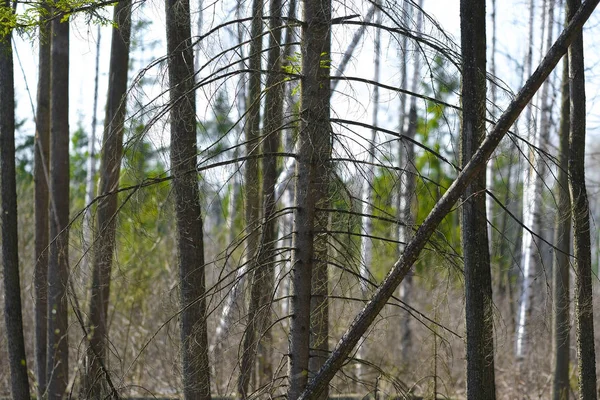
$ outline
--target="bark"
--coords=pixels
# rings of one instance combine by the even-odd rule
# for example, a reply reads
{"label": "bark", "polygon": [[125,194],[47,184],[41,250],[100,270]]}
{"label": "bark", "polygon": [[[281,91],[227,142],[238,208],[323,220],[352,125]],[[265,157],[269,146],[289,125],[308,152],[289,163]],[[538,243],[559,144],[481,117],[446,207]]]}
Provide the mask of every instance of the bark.
{"label": "bark", "polygon": [[[330,96],[329,67],[331,40],[330,24],[331,20],[331,0],[304,0],[304,24],[302,28],[302,43],[301,47],[302,59],[301,100],[302,104],[297,161],[296,206],[294,213],[295,222],[292,267],[292,284],[290,340],[288,370],[288,385],[287,399],[296,400],[306,388],[309,375],[311,312],[311,301],[313,278],[313,269],[319,269],[315,264],[315,254],[322,250],[320,241],[316,241],[316,231],[322,220],[315,221],[316,205],[322,204],[324,191],[329,181],[328,177],[331,145],[329,114],[330,110]],[[315,270],[315,284],[320,275]]]}
{"label": "bark", "polygon": [[34,146],[34,177],[35,187],[34,191],[35,237],[35,267],[34,271],[35,303],[35,350],[37,389],[37,398],[42,399],[46,390],[47,319],[48,246],[49,242],[49,188],[49,155],[50,119],[50,100],[51,24],[41,19],[40,24],[38,62],[38,76],[36,122],[36,132]]}
{"label": "bark", "polygon": [[564,57],[563,64],[562,85],[561,89],[562,99],[559,135],[558,174],[557,184],[558,196],[558,207],[555,226],[555,243],[553,271],[553,351],[554,355],[553,388],[552,396],[553,400],[568,400],[570,387],[569,376],[570,328],[570,294],[569,287],[570,273],[571,209],[568,176],[569,139],[570,127],[570,115],[569,72],[568,57]]}
{"label": "bark", "polygon": [[[249,324],[245,331],[241,367],[241,377],[249,376],[255,365],[254,361],[258,352],[258,387],[262,388],[272,381],[273,376],[270,326],[272,310],[271,304],[273,296],[276,235],[276,198],[275,187],[277,179],[277,158],[274,154],[279,150],[283,115],[283,76],[281,72],[281,47],[282,5],[281,0],[270,0],[269,22],[270,27],[267,75],[264,121],[264,134],[262,138],[262,176],[263,222],[259,250],[256,257],[258,264],[253,272],[248,316]],[[248,394],[247,385],[241,393],[244,399]]]}
{"label": "bark", "polygon": [[[540,155],[534,153],[539,146],[539,133],[534,125],[533,110],[533,104],[528,104],[526,114],[526,122],[529,133],[527,141],[535,146],[529,149],[526,165],[523,169],[523,210],[522,223],[530,229],[523,229],[522,235],[521,256],[520,267],[523,275],[522,279],[516,330],[516,357],[518,362],[522,361],[527,353],[529,341],[527,330],[528,322],[531,312],[533,296],[533,283],[537,267],[537,260],[532,232],[539,233],[539,200],[541,196],[541,179],[539,175]],[[525,64],[525,68],[527,76],[531,74],[533,53],[533,27],[535,11],[535,2],[530,0],[529,33],[529,46]]]}
{"label": "bark", "polygon": [[48,400],[63,399],[69,379],[69,352],[67,331],[68,327],[68,315],[67,292],[69,275],[68,256],[69,190],[69,59],[69,22],[57,18],[52,21],[53,34],[51,48],[51,107],[50,160],[50,240],[48,274],[48,297],[47,392]]}
{"label": "bark", "polygon": [[[346,331],[326,362],[317,375],[298,398],[302,400],[315,399],[326,387],[345,362],[348,356],[407,274],[431,236],[444,217],[449,213],[456,202],[461,196],[473,177],[485,168],[485,164],[508,130],[565,53],[569,45],[598,4],[600,0],[586,0],[554,44],[536,70],[521,89],[497,122],[494,128],[472,157],[470,162],[466,165],[417,230],[413,239],[406,247],[402,257],[393,265],[388,274],[371,299],[357,316]],[[290,375],[291,380],[295,375]]]}
{"label": "bark", "polygon": [[103,148],[101,158],[99,185],[99,199],[96,213],[97,217],[96,226],[98,230],[93,253],[92,280],[89,317],[90,345],[87,352],[88,361],[85,388],[88,396],[98,397],[107,391],[106,378],[108,338],[108,308],[110,297],[111,273],[115,249],[116,219],[118,195],[114,192],[118,187],[123,149],[123,138],[126,109],[126,97],[129,61],[129,45],[131,33],[131,2],[126,0],[120,2],[115,6],[113,19],[116,25],[112,31],[111,54],[109,73],[109,83],[103,134]]}
{"label": "bark", "polygon": [[[245,162],[244,179],[245,183],[244,194],[246,241],[246,262],[245,268],[253,274],[257,268],[257,256],[259,240],[258,226],[259,222],[259,170],[258,159],[250,156],[258,154],[259,150],[260,112],[261,86],[261,59],[263,22],[262,24],[263,4],[262,0],[253,0],[252,8],[251,41],[249,59],[249,79],[247,109],[247,120],[245,125],[246,155],[250,157]],[[238,393],[242,399],[248,396],[248,389],[253,370],[252,365],[242,365],[237,384]],[[252,329],[253,321],[249,320],[247,329]]]}
{"label": "bark", "polygon": [[[0,36],[0,99],[0,135],[1,209],[2,257],[4,279],[4,318],[6,327],[10,372],[12,398],[16,400],[26,400],[30,398],[22,319],[18,248],[17,203],[15,153],[15,106],[14,77],[12,47],[12,31],[4,36]],[[0,7],[10,9],[12,2],[5,1]]]}
{"label": "bark", "polygon": [[[570,138],[569,165],[568,170],[570,178],[569,184],[572,208],[575,267],[575,311],[579,381],[579,398],[587,400],[597,399],[595,353],[592,293],[592,266],[589,209],[589,205],[585,181],[586,119],[586,109],[584,64],[583,33],[579,31],[568,50],[569,66],[570,98]],[[567,0],[567,20],[575,20],[573,14],[580,6],[580,0]]]}
{"label": "bark", "polygon": [[[486,172],[482,170],[473,176],[462,197],[462,223],[461,232],[464,262],[465,294],[467,381],[467,399],[495,400],[493,324],[493,307],[491,273],[487,225],[486,202]],[[460,12],[461,16],[461,47],[462,83],[461,94],[462,110],[461,133],[461,165],[465,165],[471,158],[486,136],[486,29],[485,0],[461,0]]]}
{"label": "bark", "polygon": [[177,236],[178,260],[180,279],[180,296],[181,306],[180,325],[182,364],[183,395],[186,400],[211,399],[208,348],[206,304],[205,293],[205,269],[202,220],[199,196],[198,176],[196,172],[197,159],[196,110],[194,85],[193,56],[191,41],[190,9],[188,0],[166,0],[167,45],[171,109],[170,121],[171,131],[171,152],[170,156],[175,197]]}

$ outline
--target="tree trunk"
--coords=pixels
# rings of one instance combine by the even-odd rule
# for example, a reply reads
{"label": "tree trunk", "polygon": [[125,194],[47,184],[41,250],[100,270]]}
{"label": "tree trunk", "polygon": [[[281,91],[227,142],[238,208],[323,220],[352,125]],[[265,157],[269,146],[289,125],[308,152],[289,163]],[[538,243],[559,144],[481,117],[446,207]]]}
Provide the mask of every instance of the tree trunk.
{"label": "tree trunk", "polygon": [[[589,210],[589,205],[586,188],[584,167],[586,146],[586,109],[584,63],[583,34],[579,31],[568,50],[569,66],[570,98],[570,144],[569,160],[570,192],[572,208],[575,264],[575,312],[579,377],[579,393],[580,399],[591,400],[597,399],[595,353],[592,293],[592,267]],[[581,0],[567,0],[567,18],[572,21],[575,11],[580,9]]]}
{"label": "tree trunk", "polygon": [[67,292],[69,275],[68,256],[69,192],[70,167],[69,162],[69,21],[61,22],[62,16],[53,19],[52,26],[53,33],[51,48],[51,123],[50,146],[50,239],[48,277],[48,303],[47,386],[48,400],[63,399],[69,379],[69,350],[67,333],[68,325],[68,315]]}
{"label": "tree trunk", "polygon": [[170,156],[175,200],[177,233],[178,261],[180,277],[180,296],[181,306],[180,325],[182,364],[183,395],[186,400],[207,400],[211,398],[208,349],[206,303],[205,294],[205,268],[203,242],[203,232],[197,173],[196,111],[194,86],[193,55],[191,43],[190,9],[188,0],[166,0],[166,20],[170,99],[172,105],[170,118],[171,132],[171,152]]}
{"label": "tree trunk", "polygon": [[[262,181],[263,219],[259,250],[256,256],[257,264],[253,272],[248,317],[248,325],[244,337],[241,371],[252,371],[258,350],[258,387],[267,390],[266,386],[273,379],[271,334],[270,330],[274,284],[274,272],[276,241],[276,208],[277,202],[275,188],[277,177],[277,158],[275,153],[279,151],[283,113],[283,97],[284,81],[281,72],[281,52],[282,4],[281,0],[270,0],[269,23],[270,27],[267,75],[264,121],[264,133],[262,137]],[[241,393],[244,397],[249,394],[247,385]]]}
{"label": "tree trunk", "polygon": [[123,149],[123,136],[126,107],[127,78],[129,65],[129,45],[131,33],[131,0],[120,1],[115,7],[113,20],[116,25],[112,31],[111,54],[109,73],[109,84],[103,135],[103,148],[100,168],[99,187],[100,197],[97,208],[97,235],[93,253],[92,279],[90,305],[90,345],[87,353],[88,361],[85,390],[88,396],[99,397],[106,393],[107,354],[108,334],[108,306],[110,298],[111,273],[115,247],[116,219],[118,196],[114,191],[118,188]]}
{"label": "tree trunk", "polygon": [[[245,162],[244,179],[244,193],[246,241],[245,269],[253,274],[257,269],[257,257],[259,237],[258,229],[259,219],[259,169],[258,160],[255,156],[259,153],[260,109],[261,95],[261,59],[263,22],[262,24],[263,4],[262,0],[253,0],[252,9],[251,38],[249,61],[249,79],[247,109],[247,118],[245,126],[246,152],[248,158]],[[238,381],[238,393],[242,399],[247,398],[250,379],[254,370],[251,362],[249,365],[241,365]],[[253,330],[253,322],[249,319],[247,329]]]}
{"label": "tree trunk", "polygon": [[41,17],[39,38],[37,100],[36,119],[36,132],[34,144],[34,174],[35,190],[34,194],[35,234],[35,268],[34,272],[35,302],[35,350],[37,389],[37,398],[42,399],[46,390],[46,367],[48,310],[47,305],[49,226],[49,164],[50,106],[51,24]]}
{"label": "tree trunk", "polygon": [[[398,256],[400,256],[406,244],[413,238],[413,228],[416,218],[413,206],[416,197],[417,171],[415,165],[415,147],[412,140],[416,135],[418,119],[417,112],[416,97],[412,95],[410,102],[407,127],[403,132],[406,139],[399,140],[399,158],[402,171],[398,199],[397,212],[399,224],[398,229]],[[402,357],[402,362],[408,365],[412,348],[412,330],[410,324],[412,316],[407,312],[403,312],[401,316],[400,325],[401,336],[400,341]],[[413,46],[414,56],[413,73],[410,90],[414,93],[418,90],[421,60],[420,55],[421,47],[415,42]],[[400,286],[399,296],[401,301],[407,305],[411,300],[413,289],[413,275],[409,273]],[[423,28],[423,18],[422,14],[423,0],[419,0],[418,8],[414,8],[413,12],[417,19],[417,35]],[[408,25],[409,14],[408,9],[404,9],[405,20]],[[404,117],[402,123],[404,124]]]}
{"label": "tree trunk", "polygon": [[[541,178],[538,174],[538,167],[540,158],[539,154],[535,154],[536,148],[530,148],[528,152],[523,152],[528,155],[525,161],[526,165],[523,169],[523,211],[522,222],[527,229],[523,229],[522,235],[521,256],[520,267],[522,272],[521,291],[517,319],[515,353],[518,363],[522,362],[528,351],[529,340],[527,330],[532,305],[533,289],[532,285],[536,271],[537,258],[535,251],[535,243],[532,233],[539,233],[539,227],[538,202],[541,195]],[[530,0],[529,35],[529,45],[525,63],[526,77],[531,74],[533,54],[533,29],[535,10],[535,0]],[[527,128],[529,132],[528,142],[533,143],[535,147],[539,147],[539,135],[534,125],[533,110],[533,103],[527,105],[526,116]]]}
{"label": "tree trunk", "polygon": [[[22,320],[18,248],[17,203],[15,153],[15,107],[14,78],[12,48],[12,32],[10,31],[5,35],[0,37],[0,100],[0,141],[1,205],[2,259],[4,279],[4,316],[6,327],[9,358],[12,398],[16,400],[26,400],[30,398]],[[0,7],[9,13],[11,8],[11,2],[5,1]]]}
{"label": "tree trunk", "polygon": [[[486,211],[486,176],[483,170],[473,176],[463,195],[461,232],[464,262],[465,290],[467,380],[467,398],[475,400],[495,400],[493,329],[493,307],[491,274]],[[461,134],[461,165],[465,166],[486,137],[486,29],[485,0],[461,0],[460,13],[461,17],[462,81],[461,97],[462,107]]]}
{"label": "tree trunk", "polygon": [[552,400],[568,400],[570,388],[569,375],[570,329],[570,303],[569,294],[571,235],[571,203],[569,191],[568,170],[570,119],[569,70],[568,56],[563,59],[561,119],[559,129],[558,180],[557,179],[558,202],[555,229],[555,243],[553,271],[553,342],[554,364],[553,387]]}
{"label": "tree trunk", "polygon": [[[451,210],[475,175],[485,169],[485,164],[508,130],[565,53],[570,43],[597,6],[600,0],[586,0],[537,68],[499,119],[492,131],[477,150],[469,162],[462,170],[417,230],[414,237],[406,247],[402,256],[394,265],[371,299],[353,321],[317,375],[300,395],[288,399],[314,400],[326,388],[331,380],[343,365],[351,352],[409,271],[438,225]],[[290,379],[300,379],[300,375],[290,375]],[[293,323],[297,319],[299,314],[294,314]],[[298,353],[293,353],[292,361]],[[307,122],[315,119],[306,119]]]}
{"label": "tree trunk", "polygon": [[[329,62],[331,58],[330,49],[331,0],[304,0],[304,21],[301,46],[302,60],[301,98],[302,106],[297,163],[296,200],[292,271],[293,294],[291,300],[291,316],[288,374],[289,383],[287,395],[288,400],[296,400],[305,389],[308,381],[310,352],[311,304],[313,277],[313,268],[318,269],[315,265],[315,250],[322,251],[320,242],[315,243],[316,235],[315,231],[321,223],[315,220],[316,206],[321,203],[329,181],[331,138],[331,129],[329,120],[330,104]],[[315,276],[319,276],[315,269]]]}

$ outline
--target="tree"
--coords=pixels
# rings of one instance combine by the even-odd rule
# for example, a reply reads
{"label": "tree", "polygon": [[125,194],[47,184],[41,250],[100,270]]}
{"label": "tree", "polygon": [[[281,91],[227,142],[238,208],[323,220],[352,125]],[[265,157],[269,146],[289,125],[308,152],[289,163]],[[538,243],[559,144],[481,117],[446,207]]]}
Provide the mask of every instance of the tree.
{"label": "tree", "polygon": [[331,132],[329,117],[330,86],[329,81],[331,5],[330,0],[306,0],[304,4],[304,23],[302,29],[302,42],[301,46],[302,64],[301,93],[301,122],[298,141],[299,145],[297,156],[296,205],[294,212],[295,227],[293,239],[291,317],[288,374],[289,385],[287,394],[288,400],[296,400],[304,390],[308,382],[309,372],[311,317],[311,302],[315,263],[315,242],[317,235],[316,207],[323,201],[328,187],[330,166]]}
{"label": "tree", "polygon": [[[281,35],[283,26],[281,0],[270,0],[270,27],[267,74],[264,120],[264,128],[262,138],[262,189],[263,211],[260,242],[256,258],[257,263],[252,274],[250,301],[248,312],[248,324],[244,336],[241,370],[241,375],[247,381],[255,367],[253,362],[256,356],[257,348],[260,353],[258,361],[259,388],[264,388],[268,382],[272,382],[273,374],[272,366],[270,325],[272,310],[271,306],[274,288],[274,272],[276,244],[276,212],[277,200],[275,190],[277,178],[277,153],[279,149],[281,133],[280,128],[283,124],[283,77],[281,73]],[[248,394],[247,386],[241,394],[244,396]]]}
{"label": "tree", "polygon": [[[402,171],[397,202],[398,232],[398,256],[400,256],[405,246],[413,236],[413,225],[416,221],[415,214],[413,207],[416,196],[417,180],[417,172],[415,166],[415,152],[414,139],[416,135],[418,122],[416,96],[413,95],[410,100],[409,110],[407,114],[405,106],[401,100],[401,112],[405,115],[401,117],[400,129],[404,136],[399,141],[399,166]],[[400,325],[402,355],[406,364],[412,347],[412,331],[410,325],[411,315],[406,312],[402,314]],[[418,86],[420,71],[420,45],[416,41],[413,45],[414,55],[414,67],[411,85],[411,92],[416,93]],[[405,303],[409,302],[412,296],[413,284],[412,274],[408,274],[400,286],[400,300]],[[423,6],[423,0],[419,0],[418,7],[414,9],[417,16],[417,35],[422,31],[423,19],[419,12]],[[406,87],[406,54],[408,50],[406,42],[404,49],[403,87]],[[404,18],[405,23],[408,24],[409,14],[408,3],[405,3]],[[407,122],[406,128],[403,126]]]}
{"label": "tree", "polygon": [[180,280],[180,297],[181,307],[180,326],[182,362],[183,393],[186,400],[207,400],[211,398],[208,350],[206,303],[205,294],[205,268],[202,220],[199,196],[198,177],[196,170],[197,162],[196,111],[194,86],[193,51],[191,43],[190,13],[189,0],[166,0],[166,11],[167,45],[171,110],[170,118],[171,134],[171,145],[170,154],[176,213],[178,260]]}
{"label": "tree", "polygon": [[571,201],[569,191],[568,170],[570,118],[569,71],[568,57],[564,56],[561,91],[562,100],[559,133],[558,175],[556,187],[558,194],[558,201],[555,228],[555,244],[552,283],[553,281],[553,348],[554,362],[553,389],[552,396],[553,400],[568,400],[570,387],[569,379],[570,325],[569,296],[571,233]]}
{"label": "tree", "polygon": [[34,142],[34,174],[35,190],[34,194],[35,234],[35,268],[34,272],[35,302],[35,352],[37,387],[37,396],[41,399],[46,391],[46,367],[48,310],[47,303],[49,223],[49,161],[50,115],[50,82],[51,50],[51,24],[40,17],[38,65],[37,108],[36,111],[36,132]]}
{"label": "tree", "polygon": [[[246,153],[247,158],[244,171],[244,201],[246,249],[245,269],[253,274],[257,269],[257,256],[259,241],[258,231],[259,217],[259,169],[258,160],[255,156],[259,153],[260,109],[261,97],[261,73],[262,32],[263,28],[262,22],[263,4],[262,0],[253,0],[252,6],[251,39],[249,59],[249,68],[248,99],[246,103],[247,118],[245,127]],[[246,398],[252,370],[252,366],[242,364],[237,386],[238,394],[244,399]],[[249,321],[249,325],[253,325],[255,321]],[[241,360],[244,362],[244,353]]]}
{"label": "tree", "polygon": [[[12,398],[16,400],[26,400],[30,398],[22,319],[19,268],[18,243],[17,210],[16,174],[15,161],[15,105],[14,80],[12,48],[12,31],[0,36],[0,100],[0,139],[1,205],[2,260],[4,277],[4,317],[6,325],[10,368]],[[10,1],[5,1],[0,7],[0,11],[13,13]]]}
{"label": "tree", "polygon": [[[575,260],[575,312],[579,377],[579,399],[592,400],[597,399],[594,331],[592,293],[592,267],[589,210],[589,205],[585,180],[586,124],[586,109],[583,42],[583,33],[578,31],[568,50],[569,66],[570,98],[570,120],[569,163],[568,170],[570,179],[569,184],[571,203],[571,213],[573,220],[574,254]],[[575,18],[576,11],[583,8],[580,0],[567,0],[567,19],[572,22]]]}
{"label": "tree", "polygon": [[[456,201],[460,198],[474,176],[484,168],[485,164],[508,130],[565,53],[569,45],[598,4],[600,0],[587,0],[576,13],[569,24],[558,38],[538,67],[521,89],[497,122],[493,130],[475,152],[470,161],[462,170],[417,230],[414,237],[406,247],[402,255],[393,266],[370,300],[355,318],[321,369],[299,397],[289,397],[305,400],[317,398],[346,361],[346,359],[409,271],[438,225],[451,210]],[[297,376],[290,375],[290,379]]]}
{"label": "tree", "polygon": [[[491,273],[487,226],[486,201],[486,176],[483,170],[473,176],[463,195],[461,232],[464,262],[466,323],[467,343],[467,399],[495,399],[493,329],[493,307]],[[461,45],[462,77],[461,100],[462,109],[461,132],[461,164],[464,168],[486,136],[486,27],[485,0],[461,0],[460,10],[461,20]]]}
{"label": "tree", "polygon": [[101,397],[106,391],[106,384],[110,379],[107,369],[108,327],[108,307],[110,296],[111,273],[115,249],[116,217],[118,196],[115,191],[118,187],[123,150],[123,135],[126,110],[126,97],[129,62],[129,46],[131,34],[131,2],[127,0],[118,3],[114,9],[114,25],[112,33],[111,54],[109,74],[109,84],[103,135],[103,145],[100,168],[99,193],[100,197],[97,208],[97,233],[93,250],[93,258],[89,321],[90,344],[88,350],[88,360],[85,389],[87,397]]}
{"label": "tree", "polygon": [[63,399],[69,379],[69,352],[67,331],[68,327],[68,314],[67,295],[69,275],[68,255],[69,209],[69,126],[69,22],[64,15],[59,13],[52,22],[51,67],[51,83],[50,160],[50,239],[48,273],[48,299],[47,388],[48,400]]}

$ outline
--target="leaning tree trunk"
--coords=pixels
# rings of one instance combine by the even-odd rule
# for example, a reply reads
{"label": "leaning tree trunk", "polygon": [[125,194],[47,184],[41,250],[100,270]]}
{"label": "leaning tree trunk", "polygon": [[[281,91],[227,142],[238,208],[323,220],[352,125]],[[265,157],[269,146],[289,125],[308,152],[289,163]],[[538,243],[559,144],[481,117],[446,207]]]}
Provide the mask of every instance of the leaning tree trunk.
{"label": "leaning tree trunk", "polygon": [[248,396],[248,378],[255,367],[255,360],[258,351],[258,387],[268,391],[270,388],[263,388],[273,379],[271,334],[270,330],[274,284],[274,271],[276,243],[276,202],[275,187],[277,179],[277,153],[279,149],[283,116],[283,77],[281,73],[281,54],[282,4],[281,0],[270,0],[270,27],[267,75],[264,121],[264,133],[262,137],[262,176],[263,222],[259,249],[256,256],[257,264],[252,274],[252,279],[248,317],[248,326],[244,335],[241,370],[247,385],[241,393],[244,399]]}
{"label": "leaning tree trunk", "polygon": [[69,379],[68,315],[67,290],[69,277],[68,254],[69,192],[69,75],[69,20],[63,21],[61,15],[52,21],[53,34],[51,48],[51,123],[50,146],[50,240],[48,274],[48,313],[47,372],[47,400],[62,399],[65,393]]}
{"label": "leaning tree trunk", "polygon": [[[579,395],[582,400],[597,400],[595,353],[592,292],[592,267],[589,210],[585,179],[586,123],[586,109],[584,65],[583,34],[579,31],[568,50],[569,66],[570,98],[570,138],[569,165],[568,170],[570,178],[569,184],[572,208],[575,264],[575,310],[579,380]],[[567,0],[567,19],[571,20],[581,4],[581,0]]]}
{"label": "leaning tree trunk", "polygon": [[99,193],[100,197],[97,208],[97,232],[93,254],[92,279],[89,316],[90,344],[87,355],[88,359],[85,383],[85,389],[89,397],[99,397],[106,393],[107,372],[108,324],[108,307],[110,296],[111,273],[115,247],[116,219],[118,195],[114,192],[118,187],[123,146],[123,135],[126,110],[126,97],[129,62],[129,45],[131,33],[131,0],[120,1],[115,7],[113,19],[116,25],[112,32],[111,55],[109,71],[109,84],[103,135],[103,145],[100,168]]}
{"label": "leaning tree trunk", "polygon": [[[493,329],[493,307],[491,273],[486,210],[486,175],[483,169],[472,178],[463,195],[461,231],[464,261],[465,293],[467,380],[467,398],[474,400],[495,400]],[[461,132],[461,165],[465,166],[486,137],[486,27],[485,0],[461,0],[460,12],[461,20],[461,40],[462,82],[461,97],[462,109]]]}
{"label": "leaning tree trunk", "polygon": [[300,395],[287,398],[304,400],[315,399],[329,384],[335,375],[346,362],[348,357],[362,336],[371,325],[411,268],[439,224],[452,209],[474,177],[483,170],[491,155],[517,118],[565,53],[570,43],[597,6],[600,0],[586,0],[548,52],[546,56],[499,119],[494,128],[472,157],[470,162],[465,166],[416,231],[414,237],[406,247],[402,255],[394,264],[385,279],[379,286],[372,298],[355,318],[340,340],[319,372]]}
{"label": "leaning tree trunk", "polygon": [[47,318],[47,297],[49,226],[49,194],[48,190],[49,178],[49,147],[50,125],[50,77],[51,25],[41,17],[39,37],[37,101],[36,118],[36,132],[34,142],[34,179],[35,187],[34,191],[35,239],[35,267],[34,271],[35,303],[35,352],[37,387],[37,395],[39,399],[43,398],[46,388]]}
{"label": "leaning tree trunk", "polygon": [[287,395],[288,400],[296,400],[304,390],[308,382],[309,369],[311,317],[311,302],[313,275],[315,264],[315,250],[320,250],[320,243],[315,247],[316,226],[319,221],[315,221],[316,206],[322,202],[329,178],[328,174],[329,170],[331,141],[329,116],[330,106],[329,62],[331,58],[330,49],[331,0],[304,0],[304,23],[302,29],[302,43],[301,47],[302,59],[301,98],[302,106],[297,161],[296,200],[292,270],[292,280],[293,292],[291,300],[291,314],[288,377],[289,383]]}
{"label": "leaning tree trunk", "polygon": [[[30,398],[22,320],[18,247],[17,203],[15,153],[15,104],[13,60],[12,53],[12,33],[10,29],[7,34],[0,36],[0,99],[0,157],[1,207],[2,259],[4,279],[4,317],[6,328],[11,384],[11,395],[14,400],[26,400]],[[11,12],[11,2],[5,1],[0,7],[3,11]]]}
{"label": "leaning tree trunk", "polygon": [[203,243],[203,232],[197,172],[196,106],[195,102],[193,50],[191,43],[190,9],[188,0],[166,0],[166,20],[170,99],[172,105],[170,118],[171,134],[171,148],[170,157],[174,188],[177,232],[177,251],[180,279],[180,298],[181,306],[180,325],[182,364],[183,396],[187,400],[207,400],[211,398],[208,348],[206,302],[205,295],[205,267]]}
{"label": "leaning tree trunk", "polygon": [[555,229],[555,244],[553,270],[553,350],[554,356],[553,387],[552,396],[553,400],[568,400],[570,387],[569,376],[570,328],[570,301],[569,297],[570,263],[571,221],[571,202],[569,190],[568,171],[570,120],[569,70],[568,57],[564,57],[561,94],[562,98],[559,135],[558,174],[557,184],[558,202]]}
{"label": "leaning tree trunk", "polygon": [[[259,150],[260,113],[261,91],[261,72],[262,33],[263,27],[262,19],[263,9],[263,0],[253,0],[252,9],[251,38],[249,61],[249,76],[247,110],[247,118],[245,126],[246,152],[247,160],[245,161],[244,178],[245,185],[244,190],[246,253],[245,269],[253,274],[257,268],[257,256],[259,241],[258,227],[259,221],[259,168],[257,155]],[[251,364],[241,366],[237,384],[238,393],[242,399],[247,398],[250,381],[254,368]],[[253,330],[253,321],[248,321],[247,329]]]}

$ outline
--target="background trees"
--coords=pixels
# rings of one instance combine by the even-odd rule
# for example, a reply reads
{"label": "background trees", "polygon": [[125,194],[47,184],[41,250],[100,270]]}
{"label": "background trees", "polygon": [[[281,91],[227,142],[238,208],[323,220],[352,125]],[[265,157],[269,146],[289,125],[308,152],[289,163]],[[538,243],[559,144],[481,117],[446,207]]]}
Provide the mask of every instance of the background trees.
{"label": "background trees", "polygon": [[[57,158],[54,150],[48,159],[69,165],[71,172],[59,179],[55,168],[48,174],[70,191],[66,204],[74,211],[67,217],[69,277],[78,276],[59,299],[70,305],[59,314],[73,322],[68,326],[70,379],[47,373],[52,385],[91,397],[95,390],[121,395],[172,394],[203,398],[236,392],[247,398],[286,395],[291,398],[321,398],[338,393],[461,397],[467,387],[470,397],[493,396],[494,373],[498,397],[519,398],[524,388],[544,396],[550,387],[542,372],[551,372],[549,319],[542,317],[555,301],[547,289],[552,285],[547,253],[556,245],[552,226],[559,193],[552,178],[559,174],[553,146],[558,112],[553,101],[533,96],[546,77],[556,83],[558,72],[553,70],[575,32],[561,36],[543,63],[513,99],[510,89],[522,87],[515,70],[530,48],[514,49],[500,36],[496,76],[487,74],[487,86],[498,92],[487,101],[483,90],[485,44],[468,36],[476,31],[465,22],[461,48],[432,18],[445,12],[435,0],[424,3],[346,3],[342,5],[304,1],[296,14],[295,2],[225,2],[189,4],[182,1],[132,7],[130,59],[127,63],[127,2],[115,8],[114,36],[123,57],[99,84],[110,87],[98,182],[100,195],[87,205],[84,198],[89,125],[82,116],[70,145],[70,157]],[[522,233],[533,227],[523,223],[523,183],[517,162],[547,170],[539,196],[546,210],[532,251],[540,266],[531,280],[535,294],[526,328],[532,339],[524,350],[518,377],[513,371],[515,302],[522,279],[520,260]],[[46,270],[41,246],[33,250],[33,205],[31,112],[17,133],[16,161],[19,249],[23,282],[32,281],[34,261],[40,283]],[[474,155],[472,164],[461,162],[458,131],[461,123],[467,140],[471,112],[478,110],[478,138],[483,139],[483,113],[486,107],[491,120],[488,140],[462,155],[464,161]],[[58,5],[77,30],[111,17],[102,4]],[[536,2],[531,57],[532,70],[540,53],[536,47],[562,28],[552,26],[549,9]],[[97,220],[95,238],[89,252],[105,266],[89,275],[79,264],[86,251],[81,217],[85,206]],[[474,267],[488,277],[484,294],[474,282],[471,248],[484,233],[469,234],[477,223],[478,232],[492,231],[490,245],[480,243],[477,251],[490,252],[489,268]],[[531,120],[551,124],[548,148],[525,140],[534,122],[513,123],[524,107],[533,101]],[[484,184],[465,196],[488,157],[494,157],[487,191],[489,224],[484,225],[482,200],[474,215],[468,207],[484,198]],[[43,117],[38,121],[36,179],[39,207],[43,207]],[[9,25],[20,30],[46,17],[28,6]],[[488,304],[479,310],[479,323],[465,322],[463,307]],[[413,289],[396,298],[395,289],[411,271]],[[478,43],[478,73],[470,71],[468,50]],[[474,352],[486,369],[486,385],[477,385],[479,367],[473,367]],[[414,340],[402,347],[397,326],[408,326]],[[495,327],[496,371],[489,361],[491,338],[491,325]],[[580,26],[596,4],[588,1],[575,19]],[[465,92],[477,81],[480,96],[460,96],[459,80]],[[69,80],[77,79],[79,54],[75,49]],[[32,308],[27,283],[23,284],[24,311]],[[491,286],[497,287],[493,304],[475,299],[473,292],[491,300]],[[31,344],[30,319],[25,317],[25,344]],[[373,73],[370,54],[378,54],[379,75]],[[36,284],[38,310],[43,301],[43,284]],[[167,42],[152,26],[167,26]],[[583,274],[594,265],[577,258]],[[461,355],[468,351],[467,383]],[[202,24],[189,28],[197,13],[202,15]],[[496,10],[501,20],[508,8],[503,4]],[[473,328],[484,330],[478,341],[473,339]],[[86,114],[86,100],[73,102]],[[50,105],[57,113],[63,96]],[[545,83],[552,100],[555,85]],[[542,155],[531,161],[529,148]],[[484,16],[481,7],[477,19],[481,28]],[[52,246],[63,243],[50,236]]]}

